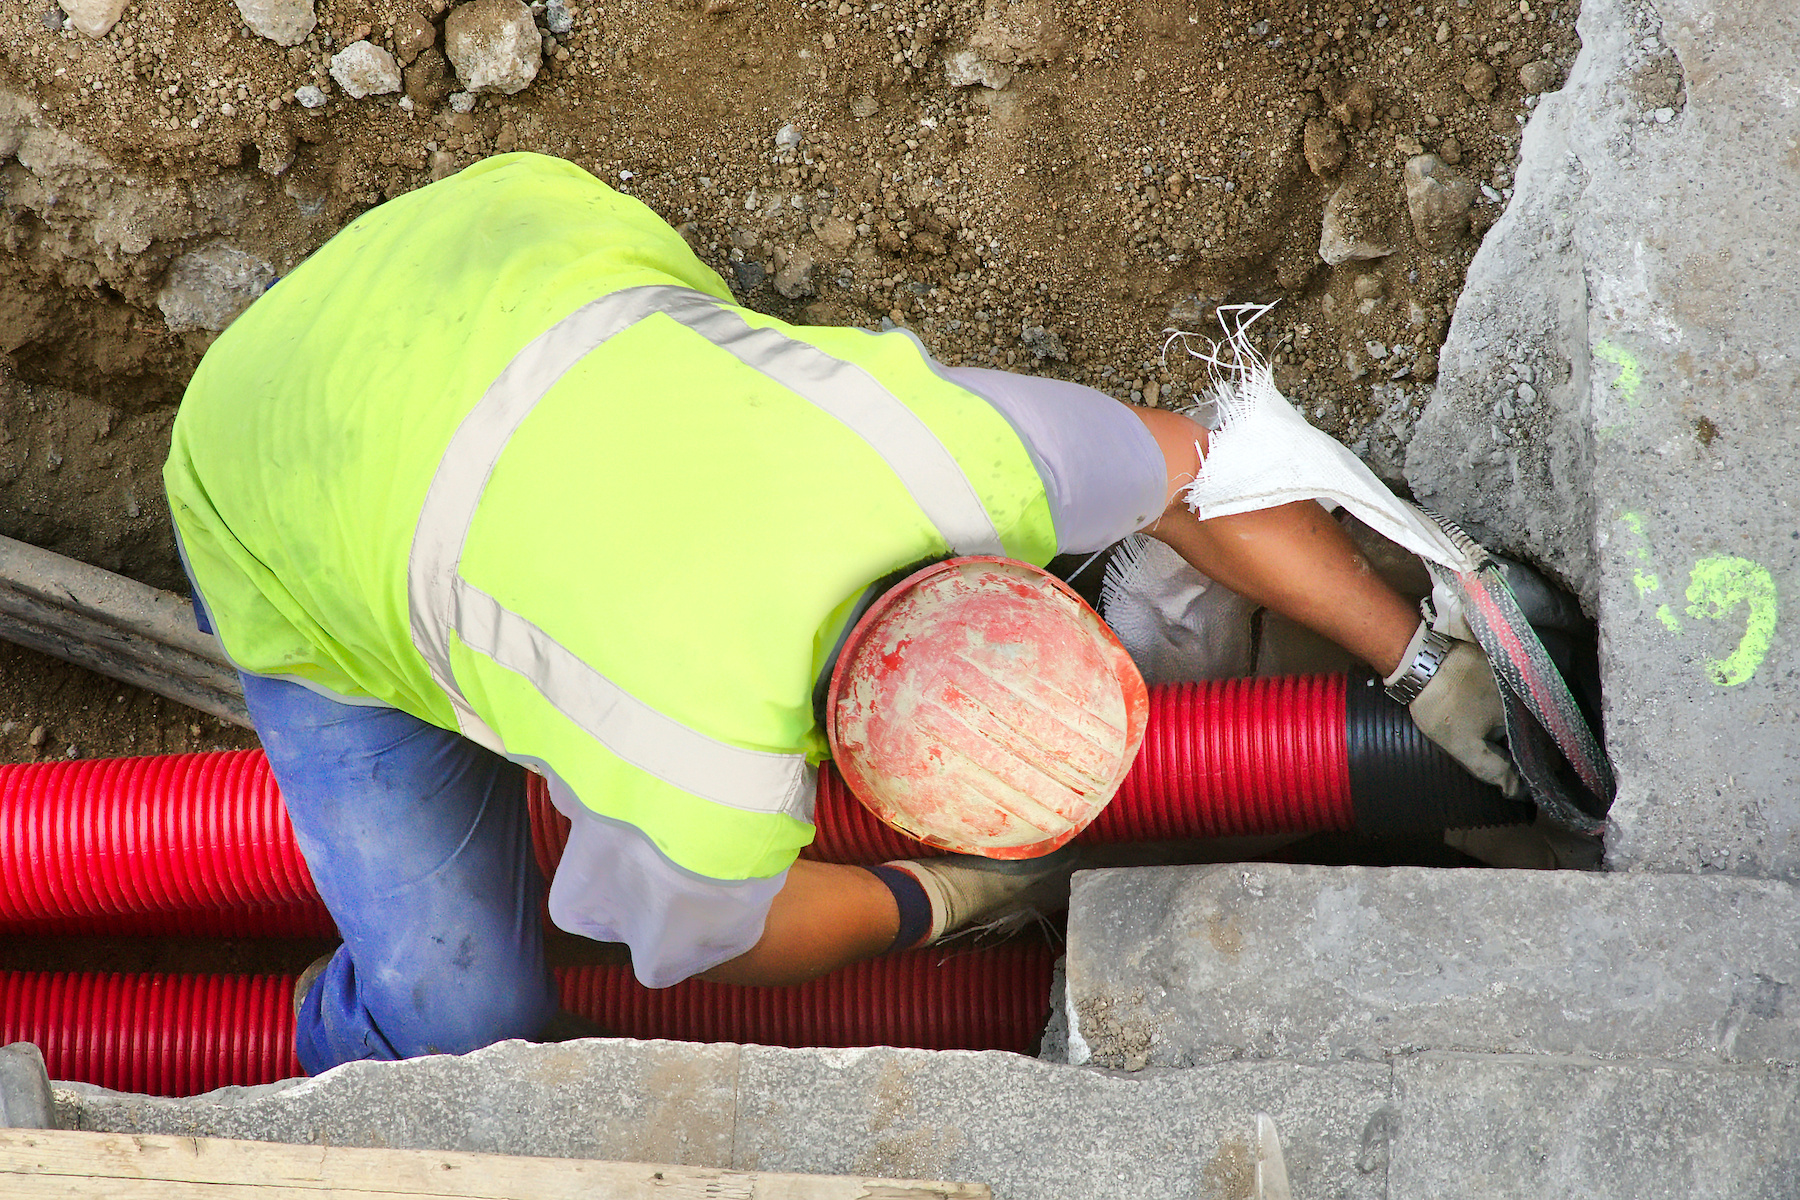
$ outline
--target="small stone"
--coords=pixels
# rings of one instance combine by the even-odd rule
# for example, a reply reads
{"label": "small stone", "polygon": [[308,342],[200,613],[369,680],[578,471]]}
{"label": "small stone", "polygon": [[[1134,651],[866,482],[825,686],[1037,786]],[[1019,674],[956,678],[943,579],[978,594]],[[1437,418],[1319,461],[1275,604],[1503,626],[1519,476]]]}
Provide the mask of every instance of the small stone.
{"label": "small stone", "polygon": [[1667,124],[1672,121],[1674,114],[1674,110],[1669,107],[1662,107],[1654,110],[1651,115],[1655,122],[1659,124]]}
{"label": "small stone", "polygon": [[431,153],[429,160],[429,171],[431,179],[435,181],[445,178],[454,173],[456,169],[456,163],[455,156],[448,151],[440,149]]}
{"label": "small stone", "polygon": [[62,32],[66,17],[59,8],[52,8],[44,11],[41,15],[41,23],[48,32],[55,33]]}
{"label": "small stone", "polygon": [[1519,78],[1522,86],[1527,95],[1535,95],[1553,90],[1557,87],[1559,71],[1555,64],[1547,60],[1540,59],[1527,63],[1519,69]]}
{"label": "small stone", "polygon": [[1013,69],[1007,65],[991,61],[973,49],[965,48],[949,55],[944,59],[946,80],[950,86],[959,88],[980,85],[992,90],[1003,90],[1013,79]]}
{"label": "small stone", "polygon": [[75,29],[92,38],[102,38],[116,24],[127,5],[128,0],[58,0],[59,5]]}
{"label": "small stone", "polygon": [[453,112],[460,114],[466,114],[472,111],[475,105],[476,98],[472,92],[466,91],[461,91],[450,95],[449,104]]}
{"label": "small stone", "polygon": [[1372,340],[1365,342],[1365,350],[1372,360],[1381,361],[1387,358],[1389,353],[1388,348],[1381,342]]}
{"label": "small stone", "polygon": [[1435,378],[1438,370],[1438,360],[1436,355],[1429,352],[1420,354],[1414,362],[1413,374],[1416,378],[1427,380]]}
{"label": "small stone", "polygon": [[837,43],[835,35],[830,31],[825,31],[821,38],[821,45],[826,50],[835,50]]}
{"label": "small stone", "polygon": [[774,276],[773,285],[778,293],[787,299],[796,299],[814,292],[811,276],[815,264],[810,254],[803,251],[794,251]]}
{"label": "small stone", "polygon": [[1303,150],[1308,166],[1315,176],[1323,177],[1336,171],[1343,163],[1347,155],[1347,145],[1340,129],[1336,124],[1323,118],[1314,117],[1306,121],[1303,137]]}
{"label": "small stone", "polygon": [[1372,260],[1391,254],[1394,248],[1380,238],[1373,226],[1378,215],[1350,185],[1346,184],[1336,189],[1327,202],[1322,221],[1319,252],[1321,259],[1332,267],[1353,260]]}
{"label": "small stone", "polygon": [[731,266],[737,291],[741,294],[753,292],[762,285],[767,275],[766,269],[761,263],[753,261],[733,262]]}
{"label": "small stone", "polygon": [[542,61],[542,43],[530,10],[521,0],[474,0],[453,9],[445,23],[444,49],[465,89],[470,92],[489,92],[510,95],[523,91],[536,77]]}
{"label": "small stone", "polygon": [[1339,96],[1328,100],[1328,110],[1333,118],[1346,127],[1368,128],[1372,121],[1374,106],[1374,95],[1368,84],[1360,80],[1350,84]]}
{"label": "small stone", "polygon": [[1041,325],[1027,325],[1021,330],[1020,343],[1039,360],[1067,361],[1068,356],[1067,351],[1059,336],[1052,330]]}
{"label": "small stone", "polygon": [[1461,77],[1461,83],[1466,92],[1475,99],[1485,101],[1490,100],[1497,86],[1498,78],[1492,66],[1485,62],[1477,60],[1468,67]]}
{"label": "small stone", "polygon": [[28,744],[34,748],[40,747],[45,743],[47,736],[47,730],[45,725],[39,723],[30,732],[28,736]]}
{"label": "small stone", "polygon": [[434,46],[421,51],[403,73],[406,97],[420,108],[433,109],[446,100],[454,89],[449,65],[443,54]]}
{"label": "small stone", "polygon": [[1380,275],[1371,272],[1358,275],[1353,282],[1353,292],[1360,299],[1378,298],[1383,294],[1384,284]]}
{"label": "small stone", "polygon": [[307,84],[295,89],[295,100],[303,107],[309,109],[316,109],[322,107],[326,102],[326,95],[322,89],[312,84]]}
{"label": "small stone", "polygon": [[1440,21],[1436,29],[1434,36],[1434,40],[1436,44],[1441,45],[1446,44],[1450,39],[1452,32],[1448,21]]}
{"label": "small stone", "polygon": [[312,0],[235,0],[237,9],[248,27],[260,36],[284,46],[295,46],[306,40],[316,26],[317,22]]}
{"label": "small stone", "polygon": [[564,0],[547,0],[544,13],[546,26],[553,35],[560,36],[568,33],[573,29],[574,17]]}
{"label": "small stone", "polygon": [[408,9],[397,21],[393,29],[394,56],[402,66],[409,65],[424,51],[436,45],[437,29],[416,10]]}
{"label": "small stone", "polygon": [[384,49],[365,40],[351,43],[330,59],[330,73],[343,91],[353,99],[361,99],[371,95],[394,93],[401,91],[401,73],[393,56]]}
{"label": "small stone", "polygon": [[1454,165],[1460,164],[1463,159],[1462,148],[1459,139],[1453,135],[1444,139],[1440,144],[1438,150],[1439,156],[1447,163]]}
{"label": "small stone", "polygon": [[843,217],[831,217],[822,222],[817,232],[820,241],[827,249],[839,254],[846,252],[854,243],[857,235],[855,227],[850,220]]}
{"label": "small stone", "polygon": [[275,281],[275,272],[267,263],[223,242],[215,241],[175,259],[156,300],[169,330],[176,333],[197,330],[220,331]]}
{"label": "small stone", "polygon": [[1474,202],[1475,188],[1472,183],[1451,169],[1437,155],[1425,154],[1408,159],[1404,173],[1406,200],[1416,238],[1427,249],[1441,248],[1454,242],[1467,228],[1469,210]]}
{"label": "small stone", "polygon": [[798,148],[802,140],[801,135],[795,126],[790,122],[780,127],[774,138],[774,144],[778,150]]}
{"label": "small stone", "polygon": [[1530,383],[1520,383],[1516,389],[1516,396],[1521,404],[1529,405],[1535,402],[1537,398],[1537,393]]}
{"label": "small stone", "polygon": [[876,114],[880,107],[879,102],[871,92],[863,92],[850,105],[850,111],[852,116],[859,119],[865,119]]}

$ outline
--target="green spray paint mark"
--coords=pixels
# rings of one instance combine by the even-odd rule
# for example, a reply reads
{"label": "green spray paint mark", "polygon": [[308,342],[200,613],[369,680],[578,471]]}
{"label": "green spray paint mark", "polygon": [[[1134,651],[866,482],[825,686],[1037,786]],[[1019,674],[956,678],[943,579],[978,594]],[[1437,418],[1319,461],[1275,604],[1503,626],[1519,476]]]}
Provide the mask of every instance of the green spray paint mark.
{"label": "green spray paint mark", "polygon": [[[1631,551],[1640,562],[1651,563],[1651,556],[1642,516],[1636,512],[1626,511],[1621,516],[1621,521],[1628,527],[1639,542]],[[1633,573],[1632,580],[1641,598],[1660,589],[1660,577],[1653,571],[1637,568]]]}
{"label": "green spray paint mark", "polygon": [[1622,395],[1630,408],[1638,404],[1637,392],[1642,378],[1637,359],[1626,350],[1604,339],[1600,339],[1595,345],[1594,352],[1595,356],[1617,366],[1619,371],[1611,386]]}
{"label": "green spray paint mark", "polygon": [[[1692,569],[1686,594],[1689,616],[1698,619],[1724,619],[1742,603],[1748,606],[1745,632],[1734,652],[1724,659],[1709,659],[1705,665],[1709,675],[1719,686],[1733,686],[1748,682],[1769,653],[1777,616],[1777,595],[1774,580],[1766,568],[1751,560],[1726,555],[1701,559]],[[1663,618],[1666,607],[1658,613],[1664,624],[1679,632],[1673,613]]]}
{"label": "green spray paint mark", "polygon": [[1657,618],[1668,631],[1678,636],[1683,632],[1679,619],[1668,605],[1664,604],[1659,606],[1656,611]]}

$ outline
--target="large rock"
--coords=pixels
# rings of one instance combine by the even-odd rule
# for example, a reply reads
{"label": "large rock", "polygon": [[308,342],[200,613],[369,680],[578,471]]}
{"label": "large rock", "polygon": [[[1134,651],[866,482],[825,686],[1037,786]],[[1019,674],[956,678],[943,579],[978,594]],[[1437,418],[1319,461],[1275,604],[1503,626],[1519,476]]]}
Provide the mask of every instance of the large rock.
{"label": "large rock", "polygon": [[312,0],[235,0],[238,11],[252,31],[283,46],[294,46],[305,40],[315,27],[317,21]]}
{"label": "large rock", "polygon": [[117,23],[130,0],[58,0],[59,7],[65,12],[76,29],[90,37],[97,38],[104,36]]}
{"label": "large rock", "polygon": [[1800,1059],[1800,895],[1787,883],[1710,877],[1510,871],[1295,867],[1271,863],[1083,872],[1076,876],[1069,918],[1067,980],[1071,1057],[1113,1067],[1177,1067],[1247,1058],[1297,1061],[1372,1058],[1411,1050],[1639,1057],[1699,1063]]}
{"label": "large rock", "polygon": [[1408,159],[1404,172],[1404,187],[1407,205],[1416,240],[1427,249],[1441,249],[1457,241],[1468,230],[1468,218],[1476,193],[1476,186],[1434,154],[1419,154]]}
{"label": "large rock", "polygon": [[529,8],[518,0],[475,0],[453,9],[445,23],[445,51],[465,89],[470,92],[493,92],[510,95],[522,90],[534,80],[541,63],[542,42]]}
{"label": "large rock", "polygon": [[223,242],[216,241],[178,257],[171,266],[156,301],[168,328],[174,332],[201,330],[220,332],[275,281],[274,271],[267,263]]}
{"label": "large rock", "polygon": [[348,96],[358,100],[370,95],[399,92],[402,82],[400,69],[393,56],[388,51],[365,40],[352,43],[330,59],[330,74]]}
{"label": "large rock", "polygon": [[1385,235],[1388,224],[1386,206],[1368,190],[1345,183],[1336,188],[1328,199],[1322,216],[1319,252],[1321,260],[1334,267],[1346,262],[1378,259],[1393,253],[1393,247]]}

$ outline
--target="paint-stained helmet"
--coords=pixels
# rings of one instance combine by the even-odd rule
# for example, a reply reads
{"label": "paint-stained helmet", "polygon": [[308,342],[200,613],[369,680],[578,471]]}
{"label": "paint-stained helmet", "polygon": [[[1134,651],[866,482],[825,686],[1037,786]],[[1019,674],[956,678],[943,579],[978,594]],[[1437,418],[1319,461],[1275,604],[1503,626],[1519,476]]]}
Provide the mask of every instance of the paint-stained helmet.
{"label": "paint-stained helmet", "polygon": [[1113,798],[1143,739],[1148,709],[1147,690],[1133,662],[1101,618],[1072,590],[1040,568],[1000,557],[963,557],[928,566],[888,590],[857,623],[838,658],[829,687],[827,730],[836,763],[854,794],[883,821],[932,846],[1005,860],[1048,854],[1078,834]]}

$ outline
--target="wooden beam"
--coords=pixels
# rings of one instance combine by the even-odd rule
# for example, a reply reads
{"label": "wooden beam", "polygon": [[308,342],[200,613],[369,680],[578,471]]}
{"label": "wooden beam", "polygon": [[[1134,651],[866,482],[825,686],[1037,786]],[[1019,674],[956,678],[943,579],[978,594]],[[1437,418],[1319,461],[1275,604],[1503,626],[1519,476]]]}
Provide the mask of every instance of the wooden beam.
{"label": "wooden beam", "polygon": [[991,1189],[982,1184],[732,1171],[695,1167],[414,1150],[368,1149],[199,1138],[42,1130],[0,1130],[0,1195],[12,1200],[105,1196],[110,1200],[457,1200],[991,1200]]}

